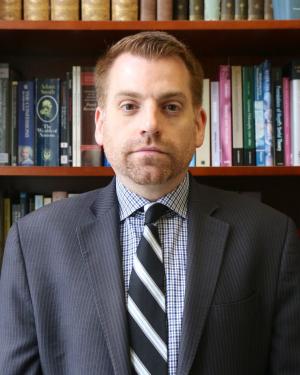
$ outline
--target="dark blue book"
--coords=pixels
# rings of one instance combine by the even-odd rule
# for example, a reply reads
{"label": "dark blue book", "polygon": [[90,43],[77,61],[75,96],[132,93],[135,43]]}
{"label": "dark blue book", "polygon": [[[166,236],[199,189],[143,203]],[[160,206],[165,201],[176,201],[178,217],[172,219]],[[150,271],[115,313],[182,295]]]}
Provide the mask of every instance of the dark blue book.
{"label": "dark blue book", "polygon": [[39,166],[59,166],[59,157],[60,153],[59,151],[60,129],[60,79],[56,78],[40,79],[35,79],[36,89],[36,164]]}
{"label": "dark blue book", "polygon": [[275,139],[275,164],[280,166],[284,166],[284,135],[283,112],[283,94],[282,73],[282,69],[279,67],[273,67],[272,70],[273,106],[274,133]]}
{"label": "dark blue book", "polygon": [[34,111],[35,107],[35,88],[34,81],[20,81],[18,85],[18,118],[17,122],[18,134],[18,165],[25,166],[30,166],[34,165],[35,155],[34,151],[35,149],[35,115]]}

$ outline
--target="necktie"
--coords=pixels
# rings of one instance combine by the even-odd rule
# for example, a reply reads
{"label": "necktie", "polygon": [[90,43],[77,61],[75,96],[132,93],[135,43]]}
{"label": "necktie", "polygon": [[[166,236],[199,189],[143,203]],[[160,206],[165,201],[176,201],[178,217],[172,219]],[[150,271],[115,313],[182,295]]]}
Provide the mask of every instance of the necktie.
{"label": "necktie", "polygon": [[133,372],[140,375],[153,374],[163,375],[168,373],[167,354],[167,319],[165,297],[165,275],[162,250],[159,239],[158,229],[154,223],[164,214],[168,211],[167,207],[159,203],[155,203],[146,210],[145,217],[145,224],[143,234],[135,255],[132,272],[130,278],[128,295],[129,329],[131,346],[130,351]]}

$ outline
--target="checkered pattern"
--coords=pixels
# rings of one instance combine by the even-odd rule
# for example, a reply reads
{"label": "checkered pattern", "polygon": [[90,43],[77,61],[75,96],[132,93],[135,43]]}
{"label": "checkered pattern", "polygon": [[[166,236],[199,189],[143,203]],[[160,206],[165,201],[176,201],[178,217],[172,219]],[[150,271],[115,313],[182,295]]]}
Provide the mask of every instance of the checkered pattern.
{"label": "checkered pattern", "polygon": [[[166,276],[166,299],[168,322],[168,353],[169,375],[175,375],[177,366],[178,355],[181,332],[181,326],[184,302],[186,275],[186,268],[187,224],[187,199],[189,187],[189,178],[188,174],[177,189],[157,201],[164,204],[172,210],[169,214],[165,215],[163,220],[159,220],[157,225],[162,246],[163,252]],[[139,210],[146,204],[151,202],[127,190],[117,178],[116,183],[117,194],[120,206],[120,233],[121,247],[123,250],[123,266],[126,301],[131,271],[135,253],[142,234],[144,219],[144,214],[143,210]]]}

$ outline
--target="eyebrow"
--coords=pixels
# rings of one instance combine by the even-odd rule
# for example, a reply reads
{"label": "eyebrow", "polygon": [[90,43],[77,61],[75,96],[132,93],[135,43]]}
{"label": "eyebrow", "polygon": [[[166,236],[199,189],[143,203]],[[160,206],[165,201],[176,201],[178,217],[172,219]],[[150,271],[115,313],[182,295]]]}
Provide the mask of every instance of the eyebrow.
{"label": "eyebrow", "polygon": [[[165,100],[174,98],[178,98],[183,100],[186,101],[187,99],[186,95],[183,93],[179,91],[171,91],[169,92],[164,93],[161,95],[159,95],[157,99],[160,100]],[[125,97],[129,97],[138,99],[142,99],[143,97],[143,95],[137,92],[133,91],[119,91],[115,96],[115,98]]]}

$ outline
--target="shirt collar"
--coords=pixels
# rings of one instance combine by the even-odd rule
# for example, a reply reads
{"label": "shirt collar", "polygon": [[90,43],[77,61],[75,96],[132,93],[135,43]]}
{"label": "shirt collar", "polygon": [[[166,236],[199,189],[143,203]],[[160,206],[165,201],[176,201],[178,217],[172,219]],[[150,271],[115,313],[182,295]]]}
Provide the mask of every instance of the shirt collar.
{"label": "shirt collar", "polygon": [[[132,192],[125,187],[117,177],[116,180],[116,192],[119,204],[120,221],[122,221],[147,204],[152,203],[145,198],[138,195]],[[187,203],[189,188],[189,177],[188,172],[182,182],[178,185],[176,189],[157,200],[157,202],[161,203],[165,205],[172,211],[185,218],[187,217]]]}

